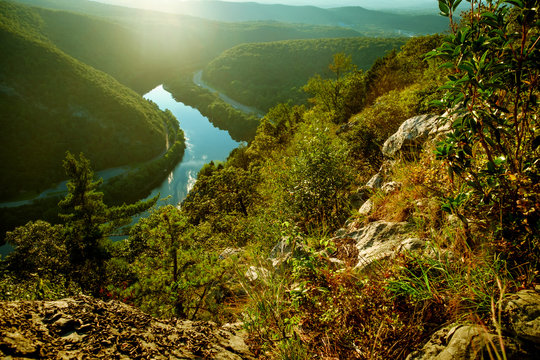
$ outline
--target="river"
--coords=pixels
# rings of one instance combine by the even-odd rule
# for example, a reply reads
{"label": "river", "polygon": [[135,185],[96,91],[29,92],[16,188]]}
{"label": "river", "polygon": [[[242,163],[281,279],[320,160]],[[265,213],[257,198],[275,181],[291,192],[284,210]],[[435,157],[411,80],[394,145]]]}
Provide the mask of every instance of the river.
{"label": "river", "polygon": [[197,174],[203,165],[211,161],[224,161],[234,148],[238,147],[239,143],[232,139],[227,131],[214,127],[207,118],[200,114],[198,110],[178,102],[161,85],[144,95],[145,98],[154,102],[163,110],[169,109],[180,122],[180,126],[185,134],[186,148],[182,162],[178,164],[161,185],[153,190],[149,198],[159,193],[161,198],[169,197],[166,201],[159,201],[159,205],[171,204],[175,205],[181,202],[195,183]]}

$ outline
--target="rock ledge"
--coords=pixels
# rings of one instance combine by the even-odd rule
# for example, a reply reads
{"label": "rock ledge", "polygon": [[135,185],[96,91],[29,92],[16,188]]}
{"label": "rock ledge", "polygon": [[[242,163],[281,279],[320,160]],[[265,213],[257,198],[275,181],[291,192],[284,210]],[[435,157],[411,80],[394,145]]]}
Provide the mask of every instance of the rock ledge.
{"label": "rock ledge", "polygon": [[0,302],[0,358],[10,358],[25,359],[29,358],[54,359],[227,359],[254,359],[243,339],[243,333],[239,324],[230,324],[220,327],[213,323],[196,322],[177,320],[163,320],[157,319],[133,307],[117,301],[106,302],[82,295],[77,297],[53,301],[22,301]]}

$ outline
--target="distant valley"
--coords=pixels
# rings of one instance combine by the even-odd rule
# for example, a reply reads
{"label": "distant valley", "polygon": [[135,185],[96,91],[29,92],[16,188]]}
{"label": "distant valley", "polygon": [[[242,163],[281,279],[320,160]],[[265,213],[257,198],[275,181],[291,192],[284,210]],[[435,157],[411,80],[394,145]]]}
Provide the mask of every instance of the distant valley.
{"label": "distant valley", "polygon": [[[420,34],[445,31],[448,25],[444,18],[438,16],[431,11],[429,16],[412,12],[401,14],[368,9],[358,6],[339,6],[340,2],[326,2],[327,7],[329,3],[335,3],[337,7],[322,8],[314,6],[296,6],[251,2],[205,1],[159,1],[151,2],[140,0],[102,0],[102,2],[132,7],[151,9],[199,17],[212,20],[232,22],[259,21],[275,21],[289,23],[297,23],[346,27],[366,34],[390,36]],[[394,9],[388,1],[385,5],[388,9]],[[371,4],[371,8],[375,7],[375,4]]]}
{"label": "distant valley", "polygon": [[[176,120],[139,96],[161,84],[169,84],[175,97],[198,108],[219,128],[226,129],[237,141],[253,139],[258,120],[233,109],[208,91],[190,82],[194,71],[204,69],[204,80],[236,101],[265,110],[280,102],[305,103],[307,98],[301,88],[308,78],[319,72],[324,77],[332,55],[340,51],[352,55],[354,63],[361,69],[368,69],[375,59],[402,45],[405,39],[393,30],[383,31],[385,20],[401,26],[400,21],[411,21],[412,17],[372,12],[359,8],[324,9],[313,7],[266,7],[260,4],[236,4],[221,2],[205,2],[206,10],[195,3],[185,4],[190,11],[182,14],[143,10],[83,0],[19,0],[0,2],[0,46],[2,51],[0,75],[0,95],[3,151],[0,156],[2,174],[0,202],[30,199],[65,178],[61,163],[66,151],[86,153],[96,171],[123,165],[141,164],[164,154],[167,137],[171,145],[182,140]],[[148,179],[155,164],[142,170],[137,179],[123,179],[107,192],[109,200],[119,202],[140,196],[148,183],[154,183],[160,179]],[[2,210],[2,221],[8,228],[13,219],[20,223],[39,216],[57,200],[52,199],[34,208]],[[412,22],[429,28],[409,28],[414,32],[437,32],[440,27],[417,19]],[[182,156],[179,144],[174,149],[175,157]],[[367,20],[362,24],[348,24],[359,19]],[[374,38],[373,35],[387,35],[393,38]],[[169,156],[165,166],[171,167]],[[14,213],[6,218],[4,212]]]}

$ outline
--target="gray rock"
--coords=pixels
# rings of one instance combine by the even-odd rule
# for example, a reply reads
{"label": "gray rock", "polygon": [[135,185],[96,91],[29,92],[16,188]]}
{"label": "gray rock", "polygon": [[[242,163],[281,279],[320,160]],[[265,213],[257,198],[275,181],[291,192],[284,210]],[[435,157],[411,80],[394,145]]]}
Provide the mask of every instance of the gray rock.
{"label": "gray rock", "polygon": [[382,150],[384,156],[390,158],[395,158],[400,152],[407,156],[411,151],[415,151],[427,140],[436,136],[440,131],[440,129],[445,129],[446,124],[449,122],[444,116],[434,115],[419,115],[405,121],[396,132],[385,141]]}
{"label": "gray rock", "polygon": [[367,182],[365,186],[369,188],[376,189],[380,189],[382,185],[384,180],[382,175],[379,173],[377,173]]}
{"label": "gray rock", "polygon": [[243,249],[237,248],[232,248],[228,247],[230,248],[226,248],[220,253],[219,258],[221,260],[234,256],[242,254],[244,251]]}
{"label": "gray rock", "polygon": [[304,247],[301,243],[301,239],[299,237],[294,241],[288,237],[283,237],[274,247],[271,251],[268,258],[271,262],[274,268],[280,267],[286,264],[289,259],[293,256],[296,256],[306,252],[305,251]]}
{"label": "gray rock", "polygon": [[[86,296],[80,296],[55,302],[39,301],[0,301],[0,359],[18,358],[47,359],[230,359],[255,359],[245,342],[246,336],[240,325],[225,325],[220,327],[211,322],[195,322],[176,319],[158,319],[126,304],[115,301],[106,302]],[[83,326],[77,326],[81,323],[90,324],[92,328],[83,330]],[[58,332],[59,329],[69,330],[68,333]]]}
{"label": "gray rock", "polygon": [[534,290],[523,290],[506,298],[503,303],[503,328],[518,337],[535,343],[540,345],[540,293]]}
{"label": "gray rock", "polygon": [[248,269],[244,274],[247,279],[252,282],[256,281],[261,278],[266,278],[268,275],[268,270],[264,268],[260,267],[250,266]]}
{"label": "gray rock", "polygon": [[372,200],[370,199],[369,199],[360,207],[359,212],[360,215],[367,215],[373,211],[373,209],[374,205]]}
{"label": "gray rock", "polygon": [[[478,325],[457,325],[453,324],[440,330],[433,334],[428,342],[419,350],[408,355],[407,360],[474,360],[498,358],[495,354],[501,355],[502,351],[499,346],[499,338],[494,334],[488,333],[485,328]],[[533,349],[528,348],[521,342],[511,338],[503,337],[504,347],[504,351],[508,359],[530,360],[537,359]]]}
{"label": "gray rock", "polygon": [[381,188],[382,191],[386,194],[392,193],[400,189],[401,189],[402,185],[401,183],[395,181],[391,181],[384,184]]}
{"label": "gray rock", "polygon": [[359,208],[371,195],[373,191],[365,186],[364,186],[351,195],[349,198],[351,205],[354,208]]}
{"label": "gray rock", "polygon": [[403,241],[409,238],[411,228],[410,224],[404,222],[396,223],[384,221],[375,221],[359,229],[345,234],[336,238],[352,238],[355,242],[359,252],[357,268],[364,269],[372,265],[373,263],[393,256]]}
{"label": "gray rock", "polygon": [[0,344],[2,348],[0,355],[2,355],[2,351],[6,356],[26,357],[37,358],[39,355],[39,348],[42,344],[42,341],[34,341],[28,338],[22,334],[18,332],[4,332],[0,340]]}
{"label": "gray rock", "polygon": [[396,253],[407,253],[409,254],[415,252],[423,252],[426,248],[427,245],[425,241],[417,238],[407,238],[401,242],[396,251]]}
{"label": "gray rock", "polygon": [[494,335],[486,333],[480,326],[470,325],[456,325],[458,326],[448,327],[440,330],[434,334],[421,350],[414,352],[407,357],[407,360],[474,360],[481,359],[482,355],[487,343],[493,342]]}

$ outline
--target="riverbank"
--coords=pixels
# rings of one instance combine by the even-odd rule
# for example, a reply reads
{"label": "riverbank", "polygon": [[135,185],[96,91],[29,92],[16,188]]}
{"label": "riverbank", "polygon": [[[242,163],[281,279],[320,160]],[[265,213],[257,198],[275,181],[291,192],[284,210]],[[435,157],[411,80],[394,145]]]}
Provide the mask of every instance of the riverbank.
{"label": "riverbank", "polygon": [[248,106],[240,103],[229,97],[222,92],[212,87],[202,80],[203,70],[199,70],[194,73],[193,78],[193,83],[200,87],[210,91],[210,92],[215,93],[224,101],[233,107],[247,114],[253,114],[260,118],[264,117],[264,112],[254,107]]}
{"label": "riverbank", "polygon": [[[226,101],[217,93],[195,83],[193,73],[189,72],[185,72],[174,79],[166,82],[164,88],[172,93],[174,98],[189,106],[196,108],[204,116],[216,127],[222,130],[226,130],[236,142],[240,142],[244,141],[249,142],[254,139],[259,122],[259,116],[252,113],[245,113]],[[239,106],[243,104],[236,104]],[[234,100],[228,99],[233,102]]]}

